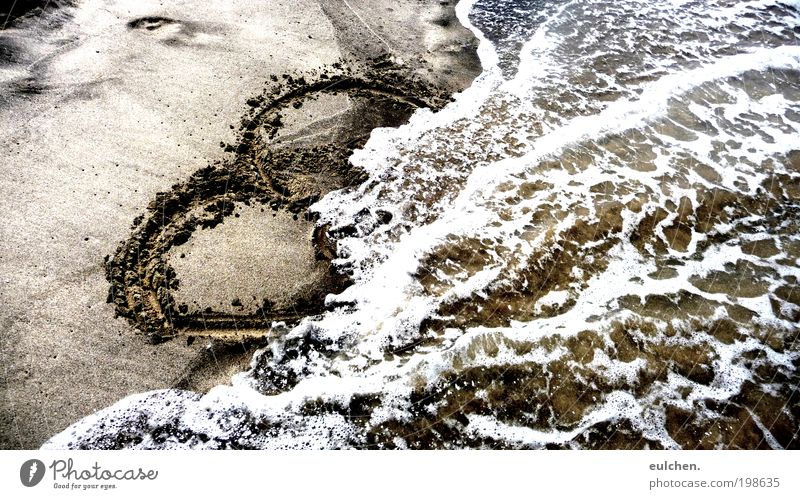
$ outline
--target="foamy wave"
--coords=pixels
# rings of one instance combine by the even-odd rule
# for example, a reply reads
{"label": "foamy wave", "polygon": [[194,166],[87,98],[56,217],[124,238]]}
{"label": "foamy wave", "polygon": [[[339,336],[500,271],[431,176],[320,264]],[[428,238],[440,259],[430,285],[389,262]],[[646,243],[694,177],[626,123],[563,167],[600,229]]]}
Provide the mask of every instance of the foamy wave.
{"label": "foamy wave", "polygon": [[[329,448],[334,447],[797,447],[798,318],[800,175],[800,55],[797,2],[551,2],[525,40],[499,41],[494,49],[470,20],[470,10],[492,7],[464,1],[457,6],[459,20],[479,35],[483,75],[441,112],[418,111],[405,127],[375,130],[367,144],[350,159],[370,176],[360,187],[331,193],[313,207],[323,223],[356,235],[339,239],[337,266],[352,275],[353,285],[327,302],[332,311],[305,321],[254,358],[251,370],[202,397],[169,390],[130,398],[81,422],[51,440],[46,446]],[[518,71],[508,72],[508,46],[521,47]],[[374,221],[378,209],[393,214],[388,224]]]}

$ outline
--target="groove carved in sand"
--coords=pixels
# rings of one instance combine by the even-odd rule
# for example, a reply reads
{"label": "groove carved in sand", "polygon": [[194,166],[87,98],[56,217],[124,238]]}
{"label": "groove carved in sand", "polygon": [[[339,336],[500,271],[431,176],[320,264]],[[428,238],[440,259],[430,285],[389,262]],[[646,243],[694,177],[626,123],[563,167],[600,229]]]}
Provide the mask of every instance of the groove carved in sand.
{"label": "groove carved in sand", "polygon": [[[197,230],[215,228],[234,212],[235,204],[287,211],[297,220],[314,221],[308,207],[329,191],[362,182],[362,174],[348,163],[348,158],[354,149],[363,145],[372,129],[378,126],[396,126],[406,121],[417,107],[441,107],[447,100],[443,93],[406,78],[388,60],[373,61],[360,75],[335,64],[329,74],[322,72],[309,81],[287,75],[272,78],[273,92],[248,101],[251,110],[242,120],[239,143],[235,145],[219,144],[234,155],[231,160],[208,166],[194,173],[186,182],[176,185],[168,192],[159,193],[134,224],[131,235],[106,262],[106,274],[111,284],[108,300],[115,305],[117,315],[125,317],[155,344],[177,336],[204,336],[233,341],[266,336],[274,322],[292,323],[305,316],[321,312],[326,294],[341,291],[347,284],[347,277],[337,272],[330,263],[335,251],[329,242],[324,228],[316,227],[311,240],[317,261],[327,265],[327,271],[314,290],[295,297],[291,304],[280,306],[267,296],[255,311],[230,312],[211,308],[190,311],[173,297],[180,283],[169,261],[169,251],[187,242]],[[340,121],[312,117],[305,130],[281,133],[298,110],[319,99],[344,96],[350,105]]]}

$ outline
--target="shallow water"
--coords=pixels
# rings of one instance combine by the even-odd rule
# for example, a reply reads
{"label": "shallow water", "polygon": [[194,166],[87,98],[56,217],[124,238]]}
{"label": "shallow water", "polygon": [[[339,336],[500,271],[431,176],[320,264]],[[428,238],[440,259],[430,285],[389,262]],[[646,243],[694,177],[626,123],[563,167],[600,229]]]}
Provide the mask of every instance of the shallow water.
{"label": "shallow water", "polygon": [[[47,446],[293,448],[297,447],[426,448],[475,447],[508,448],[800,448],[798,320],[800,316],[800,147],[800,1],[567,1],[501,2],[482,0],[458,4],[459,17],[479,35],[484,73],[454,103],[438,113],[419,110],[405,127],[375,130],[366,146],[351,157],[370,177],[362,186],[329,194],[312,208],[339,235],[337,267],[352,275],[353,285],[338,296],[329,296],[327,313],[307,319],[253,359],[252,369],[204,396],[174,390],[134,396],[83,420],[50,441]],[[389,222],[378,223],[378,211],[392,214]]]}

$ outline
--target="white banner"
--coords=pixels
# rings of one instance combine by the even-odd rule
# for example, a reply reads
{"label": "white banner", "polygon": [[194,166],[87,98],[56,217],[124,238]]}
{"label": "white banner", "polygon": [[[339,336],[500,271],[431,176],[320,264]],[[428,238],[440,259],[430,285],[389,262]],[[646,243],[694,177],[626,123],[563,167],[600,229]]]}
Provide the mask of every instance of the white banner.
{"label": "white banner", "polygon": [[205,497],[234,497],[243,493],[256,493],[264,497],[298,497],[353,498],[478,497],[540,497],[544,494],[587,494],[591,497],[615,497],[790,498],[800,497],[800,453],[789,451],[474,451],[383,452],[377,451],[283,452],[219,452],[161,451],[157,452],[105,451],[60,452],[26,451],[0,451],[0,496],[12,498],[65,497],[165,497],[172,494],[198,493]]}

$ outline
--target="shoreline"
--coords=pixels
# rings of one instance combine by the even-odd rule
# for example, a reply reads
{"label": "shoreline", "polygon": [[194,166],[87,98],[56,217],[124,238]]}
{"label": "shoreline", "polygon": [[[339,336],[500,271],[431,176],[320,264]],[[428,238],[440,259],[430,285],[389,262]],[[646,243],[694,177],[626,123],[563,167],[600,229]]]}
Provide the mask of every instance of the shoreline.
{"label": "shoreline", "polygon": [[[186,244],[198,233],[221,229],[235,202],[293,214],[298,219],[280,224],[311,223],[303,215],[311,199],[358,181],[359,175],[346,162],[350,152],[365,140],[374,126],[399,126],[416,107],[444,105],[447,96],[464,89],[480,71],[472,33],[455,21],[454,5],[432,1],[420,16],[417,4],[364,1],[359,6],[378,16],[348,12],[335,2],[306,2],[283,9],[284,20],[272,24],[292,29],[252,32],[247,16],[259,15],[247,2],[236,2],[220,21],[208,12],[182,12],[143,2],[107,27],[102,17],[84,26],[93,6],[91,0],[77,6],[69,18],[39,45],[15,47],[14,63],[1,68],[13,77],[4,85],[1,112],[15,117],[0,138],[16,161],[2,164],[3,173],[16,171],[2,187],[7,216],[0,231],[8,236],[2,247],[4,275],[14,275],[5,292],[1,354],[6,370],[0,437],[1,448],[34,448],[68,425],[130,394],[172,387],[204,391],[246,368],[255,348],[263,344],[263,334],[221,340],[191,333],[159,345],[162,333],[144,342],[136,330],[149,328],[133,303],[128,321],[114,317],[114,303],[106,303],[107,272],[112,279],[131,270],[119,256],[140,245],[147,230],[130,229],[131,220],[138,218],[137,227],[160,226],[154,260],[160,261],[175,244],[163,239],[164,205],[171,203],[179,214],[173,235]],[[280,126],[271,126],[270,102],[291,88]],[[298,111],[306,109],[323,117],[347,100],[349,109],[340,117],[320,123]],[[320,306],[324,293],[309,297],[301,293],[276,298],[313,302],[311,307],[300,307],[300,314]],[[37,70],[20,81],[14,72],[47,51]],[[180,305],[154,280],[153,295],[178,311]],[[319,231],[313,266],[331,259]],[[65,48],[54,38],[79,29],[78,44]],[[65,70],[87,58],[103,60],[90,68],[71,73]],[[211,208],[215,184],[232,204]],[[380,74],[401,83],[401,92],[386,93]],[[313,157],[334,160],[332,168],[306,168]],[[344,284],[331,271],[325,271],[326,291]],[[219,81],[221,50],[228,57],[225,81]],[[319,79],[327,71],[328,83],[309,87],[310,74]],[[275,148],[276,137],[301,146]],[[189,273],[209,266],[206,260],[188,266]],[[23,93],[18,81],[43,90]],[[255,49],[264,63],[253,71]],[[279,165],[270,172],[259,171],[258,165]],[[231,178],[240,180],[238,191],[230,190]],[[143,63],[138,70],[127,62],[132,58]]]}

